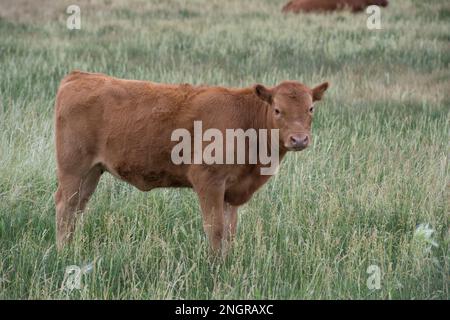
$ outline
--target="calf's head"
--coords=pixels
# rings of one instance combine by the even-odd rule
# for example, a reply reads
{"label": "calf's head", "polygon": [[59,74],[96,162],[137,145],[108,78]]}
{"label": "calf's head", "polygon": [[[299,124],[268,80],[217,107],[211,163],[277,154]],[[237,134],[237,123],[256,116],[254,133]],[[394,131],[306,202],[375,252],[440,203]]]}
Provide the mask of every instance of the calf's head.
{"label": "calf's head", "polygon": [[256,95],[270,105],[270,111],[269,120],[274,129],[279,129],[280,147],[292,151],[299,151],[304,149],[311,143],[311,127],[314,111],[314,103],[322,99],[324,93],[329,85],[327,81],[312,89],[296,81],[285,81],[277,86],[270,88],[258,84],[254,87]]}

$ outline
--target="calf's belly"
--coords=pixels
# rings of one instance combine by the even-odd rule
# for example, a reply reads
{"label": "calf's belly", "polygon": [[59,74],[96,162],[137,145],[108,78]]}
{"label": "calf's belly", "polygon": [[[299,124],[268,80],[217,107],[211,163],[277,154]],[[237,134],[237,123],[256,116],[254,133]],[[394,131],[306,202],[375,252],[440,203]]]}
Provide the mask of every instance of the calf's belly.
{"label": "calf's belly", "polygon": [[149,191],[155,188],[170,187],[191,187],[190,183],[182,172],[167,167],[154,164],[143,165],[130,163],[125,161],[118,162],[114,162],[106,160],[104,163],[106,170],[116,177],[134,186],[142,191]]}
{"label": "calf's belly", "polygon": [[127,145],[124,143],[120,143],[120,148],[115,144],[110,144],[104,148],[98,161],[109,172],[114,176],[134,186],[142,191],[150,191],[151,189],[163,187],[189,187],[191,186],[186,177],[186,169],[182,166],[177,166],[172,163],[169,155],[160,151],[160,148],[154,147],[131,145]]}

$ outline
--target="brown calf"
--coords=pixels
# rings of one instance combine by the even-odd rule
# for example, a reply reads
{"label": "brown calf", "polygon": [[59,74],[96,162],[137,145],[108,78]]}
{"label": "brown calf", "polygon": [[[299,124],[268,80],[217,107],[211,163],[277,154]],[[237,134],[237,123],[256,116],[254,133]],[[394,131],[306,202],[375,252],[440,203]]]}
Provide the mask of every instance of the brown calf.
{"label": "brown calf", "polygon": [[353,12],[359,12],[365,10],[368,6],[372,5],[376,5],[384,7],[388,6],[388,0],[292,0],[285,5],[282,9],[283,12],[292,12],[296,13],[303,12],[315,12],[334,11],[343,9],[348,8]]}
{"label": "brown calf", "polygon": [[279,155],[280,161],[288,150],[303,150],[311,141],[311,124],[313,113],[313,102],[321,99],[324,92],[328,87],[328,83],[324,83],[313,89],[294,81],[286,81],[270,89],[261,85],[240,89],[218,87],[182,85],[171,85],[140,81],[118,79],[101,74],[74,71],[63,79],[58,90],[55,106],[55,124],[58,188],[55,195],[57,243],[59,249],[70,239],[75,227],[76,214],[82,212],[95,189],[103,172],[107,171],[114,176],[127,182],[143,191],[161,187],[192,187],[198,196],[203,216],[203,227],[215,252],[220,251],[225,241],[232,239],[236,231],[238,207],[248,201],[256,190],[266,182],[270,176],[261,174],[259,169],[264,166],[259,162],[255,164],[175,164],[170,155],[177,142],[171,140],[174,130],[182,128],[192,133],[194,121],[202,121],[203,129],[215,128],[222,132],[228,129],[279,129]]}

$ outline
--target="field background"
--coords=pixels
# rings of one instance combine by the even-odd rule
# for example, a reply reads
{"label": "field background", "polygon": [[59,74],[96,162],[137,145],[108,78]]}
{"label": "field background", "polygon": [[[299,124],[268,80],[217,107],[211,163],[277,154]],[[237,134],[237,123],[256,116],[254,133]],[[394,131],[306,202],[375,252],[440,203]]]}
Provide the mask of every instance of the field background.
{"label": "field background", "polygon": [[[449,299],[449,217],[448,182],[450,58],[450,6],[448,1],[391,1],[390,7],[382,11],[382,30],[367,30],[365,14],[338,13],[326,15],[281,15],[282,0],[99,1],[1,0],[0,8],[0,299],[90,298],[109,299],[237,298],[312,299]],[[55,93],[60,79],[73,69],[101,72],[120,77],[172,83],[186,82],[246,87],[257,82],[272,85],[287,79],[295,79],[312,86],[326,80],[332,85],[324,101],[318,106],[313,129],[314,143],[307,151],[288,155],[277,175],[240,210],[238,234],[234,249],[225,262],[211,260],[202,229],[198,203],[192,190],[165,189],[143,193],[105,174],[78,229],[74,245],[57,254],[55,244],[53,193],[56,189],[53,131],[53,106]],[[83,290],[60,290],[67,266],[92,264],[92,271],[82,277]],[[66,27],[66,6],[77,3],[81,8],[81,30],[70,31]],[[381,268],[381,289],[371,291],[366,284],[370,264]],[[428,224],[434,231],[430,239],[414,234],[419,224]]]}

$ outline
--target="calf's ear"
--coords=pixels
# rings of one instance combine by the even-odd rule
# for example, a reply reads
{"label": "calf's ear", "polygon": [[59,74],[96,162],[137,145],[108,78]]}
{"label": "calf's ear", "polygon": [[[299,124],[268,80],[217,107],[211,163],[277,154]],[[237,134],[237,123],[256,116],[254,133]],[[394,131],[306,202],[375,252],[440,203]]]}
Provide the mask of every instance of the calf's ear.
{"label": "calf's ear", "polygon": [[325,91],[328,89],[329,85],[329,83],[327,82],[325,82],[321,84],[312,89],[313,102],[321,100],[323,96]]}
{"label": "calf's ear", "polygon": [[268,103],[271,104],[273,100],[273,94],[272,90],[260,84],[255,84],[254,87],[255,93],[259,98]]}

